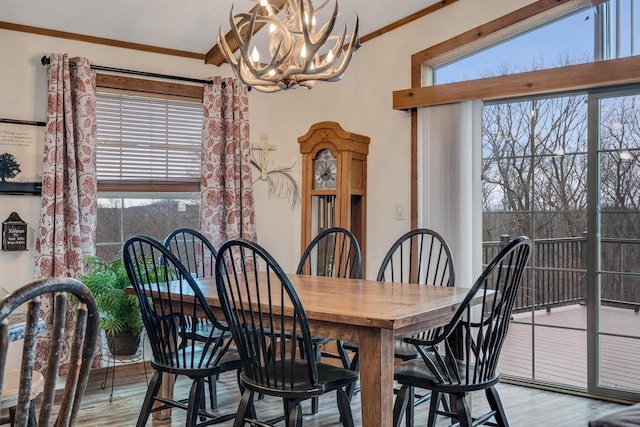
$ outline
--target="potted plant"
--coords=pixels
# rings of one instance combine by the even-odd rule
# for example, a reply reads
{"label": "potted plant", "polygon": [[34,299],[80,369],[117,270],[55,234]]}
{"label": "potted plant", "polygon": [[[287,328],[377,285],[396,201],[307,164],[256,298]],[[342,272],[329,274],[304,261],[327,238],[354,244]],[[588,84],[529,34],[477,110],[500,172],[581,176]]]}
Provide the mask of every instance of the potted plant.
{"label": "potted plant", "polygon": [[93,293],[100,315],[100,326],[105,332],[109,349],[113,356],[130,356],[135,354],[139,346],[141,329],[143,324],[137,296],[126,294],[125,289],[131,285],[121,256],[109,262],[105,261],[96,256],[86,257],[85,262],[89,272],[83,276],[82,280]]}

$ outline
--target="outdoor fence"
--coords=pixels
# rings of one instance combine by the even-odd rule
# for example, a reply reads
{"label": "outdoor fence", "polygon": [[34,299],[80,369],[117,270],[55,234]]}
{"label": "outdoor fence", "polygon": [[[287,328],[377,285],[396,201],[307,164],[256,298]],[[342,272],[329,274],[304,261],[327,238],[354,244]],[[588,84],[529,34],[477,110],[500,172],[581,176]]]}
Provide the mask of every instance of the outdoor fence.
{"label": "outdoor fence", "polygon": [[[586,303],[587,293],[586,281],[587,257],[586,234],[580,237],[541,239],[535,240],[533,253],[514,306],[515,312],[544,309],[549,311],[554,307]],[[601,258],[602,273],[599,277],[601,282],[601,304],[632,308],[639,312],[640,304],[640,239],[601,239],[603,248]],[[483,242],[483,262],[485,266],[511,238],[504,234],[499,241]]]}

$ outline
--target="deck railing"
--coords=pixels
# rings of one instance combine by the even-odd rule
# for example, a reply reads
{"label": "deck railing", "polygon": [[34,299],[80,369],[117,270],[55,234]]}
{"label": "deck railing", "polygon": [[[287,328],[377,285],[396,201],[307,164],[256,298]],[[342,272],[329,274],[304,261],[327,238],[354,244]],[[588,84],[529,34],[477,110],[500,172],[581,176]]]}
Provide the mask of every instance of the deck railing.
{"label": "deck railing", "polygon": [[[519,311],[545,309],[549,311],[554,307],[585,303],[587,298],[586,275],[587,262],[586,257],[586,234],[580,237],[537,239],[534,243],[534,251],[514,306],[514,311]],[[631,308],[638,311],[640,307],[640,275],[638,266],[640,262],[640,239],[614,239],[602,239],[603,248],[601,264],[603,272],[600,276],[601,282],[601,303]],[[509,236],[503,235],[500,241],[483,242],[483,263],[488,263],[509,240]]]}
{"label": "deck railing", "polygon": [[[514,307],[514,311],[520,311],[545,308],[549,310],[553,307],[581,303],[585,301],[586,293],[586,247],[586,237],[572,237],[568,238],[538,239],[534,242],[534,249],[529,266],[522,283]],[[509,240],[509,236],[503,235],[500,242],[483,242],[483,263],[488,263]]]}
{"label": "deck railing", "polygon": [[[514,312],[536,309],[545,309],[549,311],[554,307],[585,303],[587,297],[586,274],[587,263],[586,234],[580,237],[569,237],[535,240],[533,255],[519,291],[514,307]],[[640,312],[640,239],[602,238],[602,244],[600,286],[601,304],[631,308]],[[500,241],[484,242],[482,246],[483,263],[488,263],[511,238],[503,234]]]}

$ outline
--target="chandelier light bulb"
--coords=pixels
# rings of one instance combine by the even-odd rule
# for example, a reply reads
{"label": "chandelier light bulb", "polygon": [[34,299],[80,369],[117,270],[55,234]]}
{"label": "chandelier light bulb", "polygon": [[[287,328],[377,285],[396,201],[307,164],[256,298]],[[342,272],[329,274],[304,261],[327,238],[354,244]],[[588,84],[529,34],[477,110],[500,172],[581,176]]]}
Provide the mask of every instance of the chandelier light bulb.
{"label": "chandelier light bulb", "polygon": [[630,151],[626,150],[622,150],[619,152],[619,156],[620,160],[628,161],[633,159],[633,157]]}
{"label": "chandelier light bulb", "polygon": [[254,46],[251,56],[251,60],[256,64],[259,64],[260,56],[257,47]]}
{"label": "chandelier light bulb", "polygon": [[268,0],[260,0],[260,6],[265,7],[267,6],[268,2]]}

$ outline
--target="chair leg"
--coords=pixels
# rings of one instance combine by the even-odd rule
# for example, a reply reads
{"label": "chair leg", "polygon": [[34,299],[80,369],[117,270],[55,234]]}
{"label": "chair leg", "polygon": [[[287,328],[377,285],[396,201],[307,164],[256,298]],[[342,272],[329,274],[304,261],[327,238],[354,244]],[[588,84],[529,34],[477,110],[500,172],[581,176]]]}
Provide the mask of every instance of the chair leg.
{"label": "chair leg", "polygon": [[396,398],[393,409],[393,427],[400,427],[401,420],[405,413],[406,409],[408,405],[408,390],[410,386],[403,385],[398,392]]}
{"label": "chair leg", "polygon": [[415,387],[409,387],[407,395],[406,416],[406,427],[414,427],[414,419],[415,407],[414,403],[415,399]]}
{"label": "chair leg", "polygon": [[245,420],[253,411],[253,392],[247,389],[242,393],[242,396],[236,415],[234,422],[233,427],[243,427],[245,424]]}
{"label": "chair leg", "polygon": [[289,406],[290,408],[287,418],[287,427],[302,427],[302,420],[303,420],[301,407],[299,402],[290,402]]}
{"label": "chair leg", "polygon": [[430,406],[427,425],[429,427],[435,427],[437,416],[438,407],[443,393],[432,391],[431,396]]}
{"label": "chair leg", "polygon": [[208,380],[208,384],[210,399],[210,405],[212,410],[216,410],[218,405],[217,396],[217,383],[218,377],[216,374],[215,376],[211,376]]}
{"label": "chair leg", "polygon": [[337,389],[337,403],[340,415],[340,418],[344,427],[353,427],[354,423],[350,404],[350,400],[344,388]]}
{"label": "chair leg", "polygon": [[198,379],[193,381],[190,391],[187,412],[186,426],[194,427],[197,425],[199,412],[204,400],[204,379]]}
{"label": "chair leg", "polygon": [[503,406],[497,390],[493,386],[485,391],[489,404],[492,410],[495,411],[495,415],[494,415],[496,422],[499,427],[507,427],[509,426]]}
{"label": "chair leg", "polygon": [[147,390],[139,416],[135,427],[143,427],[145,426],[150,415],[154,399],[158,392],[162,383],[162,372],[156,371],[153,375],[149,383]]}
{"label": "chair leg", "polygon": [[[358,353],[355,353],[353,358],[348,368],[349,369],[354,371],[357,372],[359,371],[359,358]],[[348,386],[347,390],[347,394],[350,400],[351,401],[354,395],[358,389],[357,384],[357,382],[353,382]]]}
{"label": "chair leg", "polygon": [[[312,399],[312,411],[311,409],[312,414],[316,414],[318,413],[319,401],[319,397],[315,397],[313,398]],[[313,348],[315,353],[316,359],[316,363],[320,363],[321,359],[321,349],[319,345],[314,345]]]}
{"label": "chair leg", "polygon": [[469,407],[465,395],[456,395],[455,404],[455,410],[461,427],[472,427],[473,424]]}

